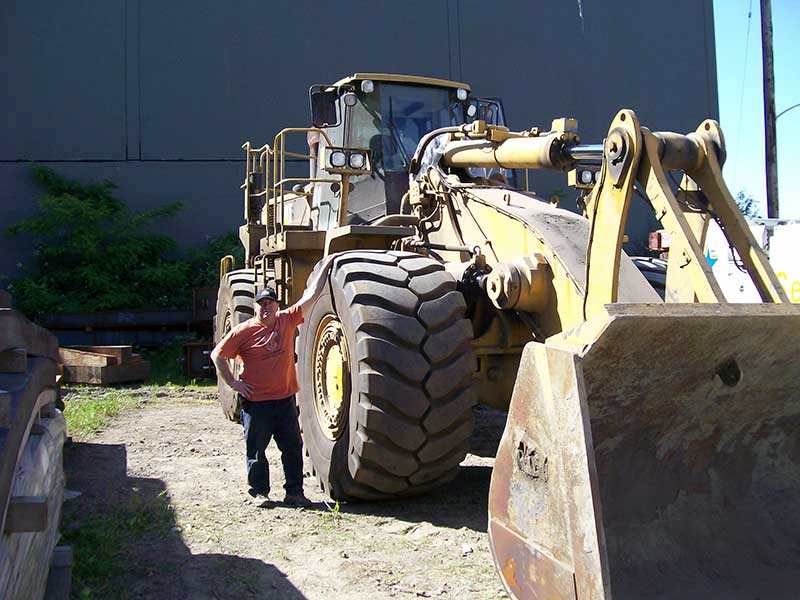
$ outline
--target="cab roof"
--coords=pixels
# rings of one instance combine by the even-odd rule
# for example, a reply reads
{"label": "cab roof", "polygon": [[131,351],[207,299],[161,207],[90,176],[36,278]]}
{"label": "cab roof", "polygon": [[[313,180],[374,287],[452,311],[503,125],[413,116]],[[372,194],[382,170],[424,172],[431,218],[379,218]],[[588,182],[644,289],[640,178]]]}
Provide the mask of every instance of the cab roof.
{"label": "cab roof", "polygon": [[461,88],[471,91],[471,87],[468,84],[441,79],[408,75],[376,73],[356,73],[351,76],[343,78],[336,82],[334,86],[340,86],[355,82],[355,81],[370,80],[382,82],[392,82],[413,84],[436,87]]}

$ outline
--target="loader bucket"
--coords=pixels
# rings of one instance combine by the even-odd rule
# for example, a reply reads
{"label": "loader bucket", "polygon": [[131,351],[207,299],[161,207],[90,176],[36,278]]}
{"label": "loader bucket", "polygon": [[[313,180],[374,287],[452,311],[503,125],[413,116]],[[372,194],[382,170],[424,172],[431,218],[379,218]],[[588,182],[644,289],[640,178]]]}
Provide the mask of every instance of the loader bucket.
{"label": "loader bucket", "polygon": [[570,336],[525,346],[505,429],[492,476],[489,504],[489,532],[494,562],[510,596],[521,599],[763,599],[800,597],[800,311],[790,305],[609,304],[602,319],[586,322]]}

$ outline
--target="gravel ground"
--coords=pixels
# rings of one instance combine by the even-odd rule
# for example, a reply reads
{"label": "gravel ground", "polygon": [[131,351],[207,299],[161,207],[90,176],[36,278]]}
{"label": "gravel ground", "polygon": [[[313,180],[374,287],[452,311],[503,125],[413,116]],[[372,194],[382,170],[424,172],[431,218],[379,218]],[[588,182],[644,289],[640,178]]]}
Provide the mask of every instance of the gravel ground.
{"label": "gravel ground", "polygon": [[70,506],[88,515],[136,499],[167,498],[174,521],[168,533],[148,534],[125,547],[125,571],[115,584],[119,596],[129,598],[178,599],[264,598],[287,599],[346,599],[421,598],[484,599],[506,597],[492,566],[487,534],[487,496],[494,454],[502,432],[504,414],[480,407],[476,411],[476,431],[459,476],[445,488],[423,497],[392,502],[334,505],[321,493],[315,481],[307,472],[304,491],[315,504],[306,510],[282,506],[283,476],[277,449],[273,442],[268,449],[273,489],[270,502],[247,495],[241,427],[224,419],[213,388],[146,387],[130,391],[145,403],[118,416],[106,430],[80,442],[71,443],[65,456],[68,488],[82,493]]}

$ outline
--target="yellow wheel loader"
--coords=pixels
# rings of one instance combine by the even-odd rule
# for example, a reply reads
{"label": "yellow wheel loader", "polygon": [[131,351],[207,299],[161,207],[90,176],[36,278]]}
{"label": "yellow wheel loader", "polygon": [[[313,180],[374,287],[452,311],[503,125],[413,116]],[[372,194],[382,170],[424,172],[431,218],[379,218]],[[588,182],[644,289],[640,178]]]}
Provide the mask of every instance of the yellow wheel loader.
{"label": "yellow wheel loader", "polygon": [[[507,592],[512,598],[567,599],[654,598],[795,598],[800,596],[800,360],[800,312],[788,299],[720,177],[726,147],[718,124],[709,120],[687,135],[647,130],[630,109],[618,112],[602,145],[582,145],[574,119],[560,118],[550,128],[513,132],[505,126],[500,101],[475,98],[466,84],[426,78],[380,74],[356,74],[332,85],[311,87],[312,126],[281,130],[270,147],[246,145],[245,224],[239,229],[248,265],[238,271],[224,258],[215,325],[217,338],[250,314],[255,289],[273,284],[285,304],[298,300],[318,260],[337,252],[326,290],[301,325],[297,341],[298,406],[305,447],[322,488],[335,500],[382,499],[419,494],[452,480],[466,452],[476,401],[509,411],[491,479],[488,527],[494,561]],[[671,240],[669,260],[660,273],[661,294],[651,284],[653,264],[632,261],[621,249],[632,194],[644,196]],[[711,218],[719,224],[762,297],[761,304],[728,304],[704,256],[705,233]],[[530,168],[560,172],[581,192],[582,216],[530,194],[523,182]],[[237,419],[236,396],[219,383],[224,413]]]}

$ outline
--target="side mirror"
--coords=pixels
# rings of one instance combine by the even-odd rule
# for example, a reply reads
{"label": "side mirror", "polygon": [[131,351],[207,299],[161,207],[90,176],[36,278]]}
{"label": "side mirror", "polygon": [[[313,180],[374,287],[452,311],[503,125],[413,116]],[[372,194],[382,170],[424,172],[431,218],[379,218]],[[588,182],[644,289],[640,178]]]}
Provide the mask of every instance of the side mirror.
{"label": "side mirror", "polygon": [[331,127],[339,125],[338,96],[338,92],[335,88],[331,88],[317,85],[310,88],[309,93],[312,118],[312,126],[320,128],[325,127]]}

